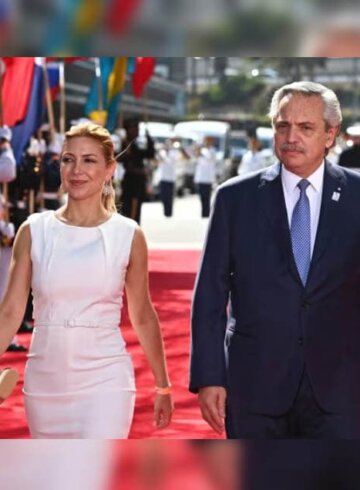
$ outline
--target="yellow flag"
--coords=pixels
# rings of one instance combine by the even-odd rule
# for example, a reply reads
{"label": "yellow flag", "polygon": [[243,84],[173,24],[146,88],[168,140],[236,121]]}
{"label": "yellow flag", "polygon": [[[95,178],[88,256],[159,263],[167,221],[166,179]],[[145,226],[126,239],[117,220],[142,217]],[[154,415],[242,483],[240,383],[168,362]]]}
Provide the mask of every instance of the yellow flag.
{"label": "yellow flag", "polygon": [[80,35],[92,33],[98,25],[99,21],[102,17],[104,8],[103,4],[103,0],[83,0],[77,9],[75,13],[75,25],[78,32]]}
{"label": "yellow flag", "polygon": [[88,116],[92,121],[100,125],[105,126],[108,114],[107,111],[96,110],[89,112]]}
{"label": "yellow flag", "polygon": [[127,57],[119,57],[115,60],[113,69],[109,77],[108,82],[108,99],[110,103],[112,99],[117,93],[122,91],[124,87],[126,79],[127,67]]}

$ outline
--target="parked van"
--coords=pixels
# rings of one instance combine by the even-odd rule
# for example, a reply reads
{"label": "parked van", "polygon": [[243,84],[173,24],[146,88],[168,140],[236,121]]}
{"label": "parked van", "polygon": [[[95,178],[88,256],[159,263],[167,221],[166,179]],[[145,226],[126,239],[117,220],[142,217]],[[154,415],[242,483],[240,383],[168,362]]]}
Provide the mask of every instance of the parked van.
{"label": "parked van", "polygon": [[212,137],[214,141],[214,145],[216,149],[216,157],[217,161],[216,170],[218,181],[224,180],[225,159],[228,158],[228,149],[230,129],[230,124],[221,121],[199,120],[193,121],[179,122],[174,127],[174,133],[177,137],[197,139],[197,144],[202,144],[206,136]]}
{"label": "parked van", "polygon": [[271,165],[276,162],[277,159],[273,147],[273,141],[274,133],[272,127],[257,127],[256,131],[256,135],[260,142],[262,147],[262,153],[266,160],[268,165]]}
{"label": "parked van", "polygon": [[273,149],[273,139],[274,133],[272,128],[270,127],[262,127],[260,126],[256,128],[256,135],[259,140],[260,140],[263,149]]}
{"label": "parked van", "polygon": [[139,145],[141,146],[145,144],[145,135],[147,130],[150,135],[155,142],[156,146],[164,144],[173,134],[173,128],[174,128],[173,124],[162,122],[139,122]]}

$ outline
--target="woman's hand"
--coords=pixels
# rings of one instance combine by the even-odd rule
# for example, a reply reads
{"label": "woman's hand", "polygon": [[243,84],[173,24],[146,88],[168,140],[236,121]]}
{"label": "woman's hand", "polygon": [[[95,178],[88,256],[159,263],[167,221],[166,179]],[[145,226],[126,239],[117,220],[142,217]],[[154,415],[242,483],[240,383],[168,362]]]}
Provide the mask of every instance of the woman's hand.
{"label": "woman's hand", "polygon": [[156,428],[161,429],[165,428],[170,424],[174,407],[171,396],[170,394],[164,395],[156,394],[154,404],[154,421]]}

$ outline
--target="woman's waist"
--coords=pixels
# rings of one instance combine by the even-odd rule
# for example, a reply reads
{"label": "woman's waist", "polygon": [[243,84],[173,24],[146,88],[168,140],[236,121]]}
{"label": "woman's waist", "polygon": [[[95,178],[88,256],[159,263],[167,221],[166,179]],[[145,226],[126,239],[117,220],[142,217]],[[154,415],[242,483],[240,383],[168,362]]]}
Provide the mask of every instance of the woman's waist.
{"label": "woman's waist", "polygon": [[51,319],[41,318],[39,319],[35,319],[34,324],[35,328],[76,328],[101,328],[117,330],[119,329],[119,320],[86,319],[78,318],[61,318]]}

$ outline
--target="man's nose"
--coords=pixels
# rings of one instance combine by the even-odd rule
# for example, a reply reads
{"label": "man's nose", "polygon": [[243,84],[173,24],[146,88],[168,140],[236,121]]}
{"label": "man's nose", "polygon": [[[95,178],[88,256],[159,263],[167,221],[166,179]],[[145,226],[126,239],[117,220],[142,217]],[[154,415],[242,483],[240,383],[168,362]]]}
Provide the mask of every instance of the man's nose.
{"label": "man's nose", "polygon": [[287,140],[290,144],[291,143],[298,141],[298,130],[295,126],[289,125],[287,133]]}

